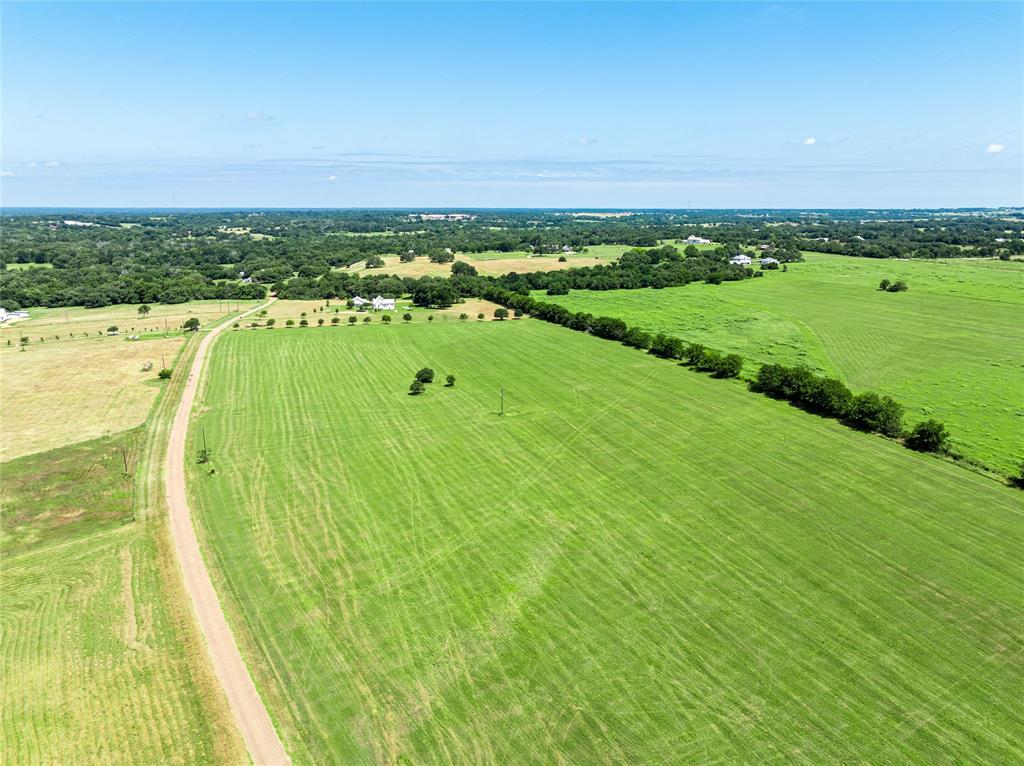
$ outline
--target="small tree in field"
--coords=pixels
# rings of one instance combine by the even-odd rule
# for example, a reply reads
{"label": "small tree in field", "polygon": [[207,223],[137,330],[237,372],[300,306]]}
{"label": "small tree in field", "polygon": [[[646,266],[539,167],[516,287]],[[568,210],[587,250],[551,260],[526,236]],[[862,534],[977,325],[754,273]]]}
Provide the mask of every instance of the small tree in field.
{"label": "small tree in field", "polygon": [[514,319],[521,319],[524,314],[523,310],[520,308],[515,308],[513,313]]}
{"label": "small tree in field", "polygon": [[162,380],[169,380],[172,376],[172,370],[167,368],[162,368],[158,373],[158,378]]}
{"label": "small tree in field", "polygon": [[404,313],[402,318],[404,322],[408,323],[412,321],[413,317],[410,313]]}
{"label": "small tree in field", "polygon": [[881,291],[887,291],[891,283],[890,279],[885,278],[880,281],[878,289]]}
{"label": "small tree in field", "polygon": [[385,324],[390,324],[392,318],[390,314],[385,314],[381,317],[381,321]]}
{"label": "small tree in field", "polygon": [[414,378],[422,383],[432,383],[434,378],[434,371],[430,368],[427,367],[420,369],[416,374]]}
{"label": "small tree in field", "polygon": [[482,313],[478,313],[477,318],[478,321],[481,321],[485,319],[485,314],[481,312]]}
{"label": "small tree in field", "polygon": [[459,317],[460,321],[464,321],[468,319],[468,314],[466,313],[461,313]]}
{"label": "small tree in field", "polygon": [[351,325],[355,325],[358,320],[357,319],[354,315],[350,315],[348,318],[348,323]]}
{"label": "small tree in field", "polygon": [[307,319],[301,319],[299,323],[300,328],[301,327],[307,327],[309,323]]}
{"label": "small tree in field", "polygon": [[494,311],[494,316],[496,320],[502,321],[508,318],[508,310],[504,308],[499,308]]}
{"label": "small tree in field", "polygon": [[285,321],[286,327],[292,327],[295,325],[295,321],[293,319],[289,319]]}
{"label": "small tree in field", "polygon": [[318,326],[323,326],[325,322],[324,318],[320,317],[317,321]]}
{"label": "small tree in field", "polygon": [[270,329],[272,329],[276,323],[276,320],[273,318],[271,318],[266,320],[266,326]]}
{"label": "small tree in field", "polygon": [[948,445],[949,432],[940,421],[930,419],[917,424],[905,440],[906,445],[912,449],[923,452],[945,452]]}
{"label": "small tree in field", "polygon": [[199,319],[195,317],[191,317],[183,323],[183,327],[186,331],[195,332],[199,331],[200,324]]}
{"label": "small tree in field", "polygon": [[337,326],[340,322],[340,317],[336,315],[336,316],[332,317],[331,322],[331,324]]}
{"label": "small tree in field", "polygon": [[114,325],[113,325],[107,328],[107,334],[109,335],[113,335],[117,334],[119,330],[118,326]]}
{"label": "small tree in field", "polygon": [[410,386],[409,393],[414,396],[422,394],[424,392],[425,388],[424,384],[418,380],[414,380]]}
{"label": "small tree in field", "polygon": [[364,325],[369,324],[372,320],[371,316],[367,315],[362,320]]}
{"label": "small tree in field", "polygon": [[151,307],[147,304],[141,304],[138,308],[138,313],[141,318],[145,319],[151,311]]}
{"label": "small tree in field", "polygon": [[454,375],[450,374],[446,376],[446,384],[445,382],[446,387],[454,387],[456,379]]}

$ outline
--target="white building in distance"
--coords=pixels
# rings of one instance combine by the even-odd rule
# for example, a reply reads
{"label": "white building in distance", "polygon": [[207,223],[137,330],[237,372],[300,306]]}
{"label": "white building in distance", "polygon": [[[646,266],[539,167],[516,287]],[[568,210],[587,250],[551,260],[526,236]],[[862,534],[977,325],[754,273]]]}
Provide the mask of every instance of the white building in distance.
{"label": "white building in distance", "polygon": [[711,240],[693,235],[691,235],[682,242],[687,245],[704,245],[711,244]]}
{"label": "white building in distance", "polygon": [[395,299],[391,298],[384,298],[378,294],[372,301],[372,307],[376,310],[395,310]]}
{"label": "white building in distance", "polygon": [[735,265],[747,266],[751,264],[752,260],[749,256],[741,254],[731,257],[729,263]]}

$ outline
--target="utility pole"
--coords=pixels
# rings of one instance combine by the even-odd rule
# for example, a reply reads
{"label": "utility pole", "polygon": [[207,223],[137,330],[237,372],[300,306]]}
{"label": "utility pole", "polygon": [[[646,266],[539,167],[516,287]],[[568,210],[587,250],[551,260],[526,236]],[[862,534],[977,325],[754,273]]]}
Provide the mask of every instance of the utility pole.
{"label": "utility pole", "polygon": [[162,365],[161,369],[166,369],[165,357],[163,353],[161,355]]}
{"label": "utility pole", "polygon": [[165,316],[164,320],[165,328],[165,338],[168,332],[167,322],[167,318]]}
{"label": "utility pole", "polygon": [[124,468],[124,474],[127,478],[129,474],[128,467],[126,453],[125,449],[122,446],[121,451],[123,460]]}
{"label": "utility pole", "polygon": [[500,410],[499,415],[502,416],[504,415],[504,390],[502,386],[500,389]]}
{"label": "utility pole", "polygon": [[202,431],[203,445],[203,449],[206,454],[208,454],[207,443],[205,433],[205,428],[203,428]]}

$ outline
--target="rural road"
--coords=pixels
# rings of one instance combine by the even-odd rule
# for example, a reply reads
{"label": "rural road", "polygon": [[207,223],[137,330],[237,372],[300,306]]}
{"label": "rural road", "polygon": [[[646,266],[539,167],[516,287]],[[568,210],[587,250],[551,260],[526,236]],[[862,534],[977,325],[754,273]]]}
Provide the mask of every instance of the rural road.
{"label": "rural road", "polygon": [[[291,762],[255,687],[228,625],[202,556],[193,525],[185,487],[185,447],[188,424],[204,359],[216,337],[232,325],[232,319],[217,326],[201,341],[190,370],[188,379],[172,425],[166,461],[165,480],[173,544],[181,567],[184,584],[192,602],[217,677],[227,697],[231,711],[253,762],[258,766],[275,766]],[[264,304],[242,314],[239,319],[263,308],[269,304]]]}

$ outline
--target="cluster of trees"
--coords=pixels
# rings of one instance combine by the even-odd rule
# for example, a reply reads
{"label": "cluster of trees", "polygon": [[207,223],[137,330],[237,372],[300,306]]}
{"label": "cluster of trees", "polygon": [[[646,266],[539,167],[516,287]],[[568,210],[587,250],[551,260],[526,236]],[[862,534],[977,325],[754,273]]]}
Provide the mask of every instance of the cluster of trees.
{"label": "cluster of trees", "polygon": [[[435,375],[433,368],[426,367],[420,369],[416,374],[409,388],[409,394],[414,396],[422,394],[425,390],[425,386],[433,382]],[[450,374],[446,376],[445,387],[449,388],[454,387],[456,380],[454,375]]]}
{"label": "cluster of trees", "polygon": [[885,278],[880,281],[878,289],[881,291],[894,292],[900,292],[907,291],[909,288],[907,284],[904,280],[898,280],[892,281],[886,278]]}

